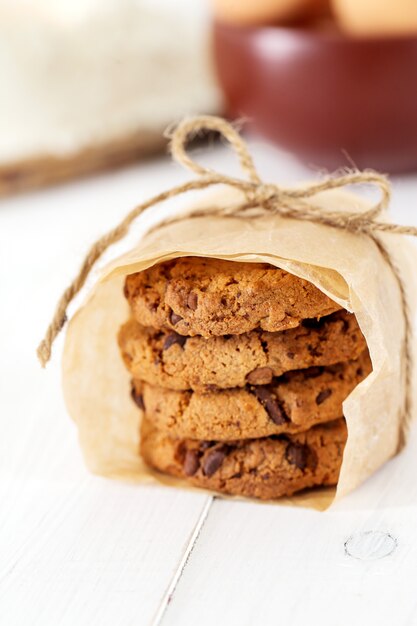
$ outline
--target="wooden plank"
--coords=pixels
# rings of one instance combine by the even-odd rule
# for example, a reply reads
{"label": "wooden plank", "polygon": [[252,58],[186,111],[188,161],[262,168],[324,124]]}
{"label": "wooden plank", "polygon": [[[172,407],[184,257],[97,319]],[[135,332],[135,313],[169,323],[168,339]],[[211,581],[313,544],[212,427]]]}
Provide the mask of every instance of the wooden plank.
{"label": "wooden plank", "polygon": [[74,624],[78,626],[148,624],[157,610],[163,596],[182,559],[206,501],[204,496],[159,488],[132,487],[90,477],[74,485],[66,485],[27,480],[24,485],[15,481],[1,487],[2,517],[0,527],[0,623],[11,626]]}
{"label": "wooden plank", "polygon": [[163,626],[223,623],[245,625],[261,624],[265,626],[279,624],[291,625],[320,624],[331,626],[349,626],[353,624],[404,625],[417,623],[415,584],[417,573],[417,485],[415,479],[417,471],[417,432],[403,454],[389,463],[361,488],[327,512],[321,513],[302,509],[215,500],[187,566],[178,584],[173,598],[160,622]]}

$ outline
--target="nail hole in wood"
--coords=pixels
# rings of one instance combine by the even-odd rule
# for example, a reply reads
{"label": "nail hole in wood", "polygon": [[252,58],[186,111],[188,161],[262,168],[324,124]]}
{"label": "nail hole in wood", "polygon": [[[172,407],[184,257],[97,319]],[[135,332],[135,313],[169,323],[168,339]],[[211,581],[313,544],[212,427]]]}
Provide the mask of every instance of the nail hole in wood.
{"label": "nail hole in wood", "polygon": [[379,531],[364,531],[355,533],[348,538],[344,545],[346,555],[359,560],[369,561],[376,560],[386,557],[393,553],[398,544],[397,539],[387,532]]}

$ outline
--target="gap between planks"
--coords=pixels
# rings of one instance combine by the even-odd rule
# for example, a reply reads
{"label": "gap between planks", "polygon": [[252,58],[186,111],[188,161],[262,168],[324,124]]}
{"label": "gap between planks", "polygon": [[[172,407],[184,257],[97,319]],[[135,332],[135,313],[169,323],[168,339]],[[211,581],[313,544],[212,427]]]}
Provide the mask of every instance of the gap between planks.
{"label": "gap between planks", "polygon": [[184,553],[163,597],[154,617],[151,622],[151,626],[160,626],[165,615],[167,609],[171,601],[192,553],[207,519],[211,508],[215,498],[214,496],[208,496],[202,509],[201,513],[188,542],[185,548]]}

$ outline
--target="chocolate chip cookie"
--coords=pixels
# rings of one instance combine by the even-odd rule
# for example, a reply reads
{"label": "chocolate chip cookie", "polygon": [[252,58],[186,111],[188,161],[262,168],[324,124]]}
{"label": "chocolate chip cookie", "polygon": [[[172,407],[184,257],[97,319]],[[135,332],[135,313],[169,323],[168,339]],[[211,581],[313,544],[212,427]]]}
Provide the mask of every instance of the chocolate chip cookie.
{"label": "chocolate chip cookie", "polygon": [[280,332],[252,331],[244,334],[204,338],[200,336],[188,337],[179,334],[174,331],[145,328],[132,318],[121,329],[119,335],[119,346],[126,366],[134,378],[141,379],[153,385],[170,389],[204,391],[219,389],[269,384],[273,379],[290,370],[327,365],[358,358],[367,346],[354,315],[344,311],[339,311],[320,320],[303,320],[298,327]]}
{"label": "chocolate chip cookie", "polygon": [[152,386],[139,380],[133,380],[132,397],[140,407],[145,409],[147,418],[157,429],[174,437],[222,441],[226,440],[264,437],[275,434],[300,432],[314,425],[343,417],[342,403],[359,382],[371,372],[370,356],[366,350],[359,359],[326,367],[316,367],[287,373],[270,384],[202,393],[189,391],[175,391]]}
{"label": "chocolate chip cookie", "polygon": [[279,331],[298,326],[302,319],[322,317],[342,308],[309,282],[268,264],[236,262],[194,257],[184,257],[161,263],[141,272],[127,276],[125,283],[125,294],[135,318],[143,325],[158,329],[167,328],[185,336],[200,335],[204,337],[246,333],[258,328],[271,332]]}
{"label": "chocolate chip cookie", "polygon": [[222,442],[172,438],[163,431],[157,429],[151,421],[144,419],[141,428],[141,453],[146,462],[155,469],[174,476],[186,479],[190,484],[223,493],[257,498],[266,500],[291,495],[296,492],[308,488],[321,485],[333,485],[337,483],[347,436],[345,421],[340,419],[324,425],[320,425],[296,435],[281,435],[241,441],[230,441]]}

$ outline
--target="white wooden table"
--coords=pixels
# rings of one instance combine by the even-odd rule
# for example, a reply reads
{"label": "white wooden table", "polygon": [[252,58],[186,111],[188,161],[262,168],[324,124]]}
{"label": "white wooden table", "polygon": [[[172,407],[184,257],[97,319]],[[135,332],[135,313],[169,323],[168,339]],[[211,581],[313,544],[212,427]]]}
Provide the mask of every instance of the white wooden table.
{"label": "white wooden table", "polygon": [[[228,501],[167,488],[128,486],[87,474],[78,446],[75,427],[67,416],[60,393],[60,339],[51,364],[42,372],[35,359],[35,350],[60,292],[73,275],[91,241],[113,225],[138,201],[187,177],[165,158],[124,170],[49,190],[0,201],[0,622],[1,626],[95,626],[228,624],[235,625],[393,625],[417,625],[417,433],[413,433],[408,448],[357,491],[327,513],[260,504]],[[266,179],[290,182],[310,177],[306,170],[266,144],[251,141],[259,168]],[[398,221],[417,224],[417,176],[394,181],[393,218]],[[223,148],[217,148],[203,159],[210,165],[238,173],[232,156]]]}

